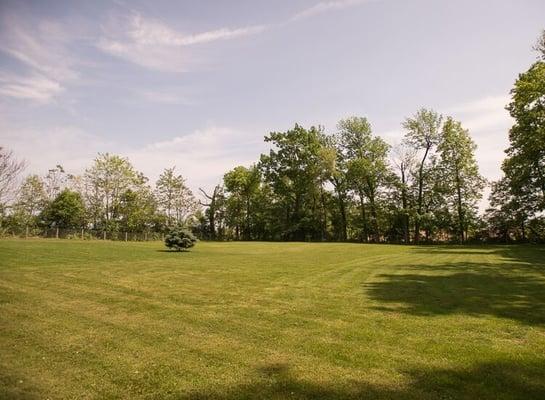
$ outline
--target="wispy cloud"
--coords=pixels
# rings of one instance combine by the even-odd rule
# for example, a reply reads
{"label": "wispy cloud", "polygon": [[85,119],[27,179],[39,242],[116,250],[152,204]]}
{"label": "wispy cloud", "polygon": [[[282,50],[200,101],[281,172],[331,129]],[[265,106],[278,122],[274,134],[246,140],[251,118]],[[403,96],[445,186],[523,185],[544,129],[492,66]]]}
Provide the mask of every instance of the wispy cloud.
{"label": "wispy cloud", "polygon": [[163,141],[155,142],[140,148],[123,151],[122,154],[127,155],[137,168],[141,168],[152,180],[158,177],[163,168],[176,165],[183,175],[187,177],[191,187],[195,191],[199,186],[206,187],[211,187],[220,181],[224,173],[238,165],[249,165],[256,160],[259,150],[264,148],[262,136],[241,130],[212,125],[201,129]]}
{"label": "wispy cloud", "polygon": [[320,2],[291,16],[287,20],[272,24],[258,24],[240,27],[230,28],[225,27],[204,32],[185,34],[169,26],[162,21],[146,17],[134,12],[124,19],[118,19],[105,30],[97,45],[102,51],[144,67],[157,70],[175,72],[185,72],[193,59],[189,47],[196,45],[201,45],[219,41],[223,41],[260,34],[265,31],[289,23],[331,11],[344,9],[368,2],[373,0],[337,0]]}
{"label": "wispy cloud", "polygon": [[[113,143],[86,132],[80,128],[72,125],[40,126],[29,126],[4,122],[0,124],[0,130],[2,134],[2,144],[13,151],[17,156],[25,159],[28,164],[27,172],[41,174],[58,164],[62,164],[69,172],[80,173],[91,162],[98,152],[107,151],[112,148]],[[44,143],[47,143],[47,151],[44,151]]]}
{"label": "wispy cloud", "polygon": [[480,99],[473,100],[447,108],[443,112],[444,114],[451,115],[461,120],[466,128],[472,131],[479,132],[484,132],[492,130],[496,128],[501,128],[509,125],[511,121],[509,114],[505,107],[509,103],[510,99],[508,95],[498,95],[496,96],[487,96]]}
{"label": "wispy cloud", "polygon": [[110,54],[147,68],[165,71],[178,72],[185,71],[191,60],[190,54],[186,47],[242,37],[257,34],[268,28],[266,25],[259,25],[236,28],[224,28],[193,34],[184,34],[155,19],[146,18],[134,12],[122,26],[120,31],[118,27],[105,29],[105,33],[98,43],[98,48]]}
{"label": "wispy cloud", "polygon": [[39,103],[46,103],[50,101],[58,94],[63,91],[63,89],[59,82],[47,78],[43,76],[36,75],[28,77],[13,75],[8,75],[0,74],[0,94],[6,96],[21,99],[32,100]]}
{"label": "wispy cloud", "polygon": [[[183,133],[171,138],[135,147],[129,143],[108,140],[71,125],[46,127],[23,126],[10,124],[0,120],[0,129],[3,133],[2,144],[13,150],[18,157],[25,158],[28,163],[27,172],[42,174],[50,168],[60,163],[72,174],[81,174],[92,163],[98,152],[108,152],[128,157],[132,164],[154,182],[164,168],[176,165],[178,170],[186,177],[192,190],[197,191],[198,187],[210,188],[219,182],[225,172],[238,165],[248,165],[256,161],[259,151],[265,151],[262,135],[238,129],[214,125],[209,125],[191,132]],[[48,151],[43,151],[43,142],[48,142]]]}
{"label": "wispy cloud", "polygon": [[291,20],[294,21],[303,19],[308,18],[313,16],[331,11],[344,9],[362,4],[372,0],[333,0],[331,1],[323,1],[316,4],[299,12],[292,16]]}
{"label": "wispy cloud", "polygon": [[225,28],[194,34],[185,35],[169,27],[160,21],[143,17],[139,14],[134,14],[131,19],[130,29],[128,31],[128,35],[134,42],[145,45],[186,46],[211,42],[221,40],[226,40],[259,33],[266,29],[266,26],[262,25],[251,26],[233,29]]}
{"label": "wispy cloud", "polygon": [[19,61],[25,68],[23,72],[11,73],[3,72],[0,76],[0,93],[6,96],[46,103],[62,92],[66,84],[77,79],[78,75],[75,68],[75,60],[69,53],[67,49],[69,43],[73,38],[74,33],[68,34],[60,24],[46,20],[39,20],[10,13],[4,13],[0,19],[0,51]]}
{"label": "wispy cloud", "polygon": [[136,94],[139,98],[153,103],[168,104],[175,104],[190,105],[195,104],[195,100],[193,100],[186,96],[172,91],[148,90],[142,91],[137,91]]}

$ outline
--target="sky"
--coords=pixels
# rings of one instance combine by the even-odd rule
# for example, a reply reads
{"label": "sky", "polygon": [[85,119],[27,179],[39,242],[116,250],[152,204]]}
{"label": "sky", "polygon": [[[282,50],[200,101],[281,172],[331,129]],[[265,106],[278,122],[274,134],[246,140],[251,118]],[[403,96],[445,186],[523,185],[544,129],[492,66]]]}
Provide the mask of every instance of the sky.
{"label": "sky", "polygon": [[460,120],[478,144],[477,157],[482,174],[491,181],[501,176],[500,168],[511,120],[505,108],[516,77],[537,59],[532,48],[545,24],[545,0],[354,0],[136,1],[0,1],[0,144],[28,162],[26,173],[44,174],[59,163],[70,173],[81,174],[101,151],[127,156],[135,167],[154,181],[164,168],[175,166],[193,190],[213,187],[231,167],[256,163],[260,153],[269,151],[262,138],[272,131],[285,131],[297,123],[307,126],[320,125],[333,134],[339,119],[360,115],[369,118],[375,132],[393,145],[403,138],[402,121],[424,106]]}

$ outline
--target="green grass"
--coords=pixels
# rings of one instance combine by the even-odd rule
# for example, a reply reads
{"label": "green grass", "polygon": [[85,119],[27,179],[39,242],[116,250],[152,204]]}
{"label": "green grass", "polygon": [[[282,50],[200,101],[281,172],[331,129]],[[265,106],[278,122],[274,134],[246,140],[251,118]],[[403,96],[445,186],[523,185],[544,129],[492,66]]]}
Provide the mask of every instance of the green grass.
{"label": "green grass", "polygon": [[346,398],[423,399],[545,399],[545,248],[526,246],[471,247],[411,247],[386,245],[274,243],[200,243],[188,253],[165,252],[161,243],[88,242],[53,240],[0,240],[0,398],[49,399],[265,399],[342,399]]}

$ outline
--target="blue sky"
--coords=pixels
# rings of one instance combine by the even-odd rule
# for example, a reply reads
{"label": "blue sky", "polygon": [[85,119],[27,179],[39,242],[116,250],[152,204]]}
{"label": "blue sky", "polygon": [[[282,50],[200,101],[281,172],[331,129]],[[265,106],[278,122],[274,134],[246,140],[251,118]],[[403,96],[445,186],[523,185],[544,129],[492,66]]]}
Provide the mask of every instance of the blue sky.
{"label": "blue sky", "polygon": [[231,167],[251,164],[267,148],[262,139],[267,132],[287,129],[297,122],[306,126],[320,124],[333,133],[338,119],[353,115],[369,117],[375,132],[394,144],[404,135],[400,123],[423,105],[461,120],[479,145],[477,156],[484,176],[497,179],[511,121],[504,108],[516,77],[537,58],[531,48],[545,24],[545,0],[486,1],[380,0],[204,1],[35,1],[0,1],[0,143],[28,161],[27,172],[44,173],[59,162],[72,173],[82,173],[98,152],[113,152],[129,157],[135,166],[154,180],[163,168],[176,165],[193,189],[212,186]]}

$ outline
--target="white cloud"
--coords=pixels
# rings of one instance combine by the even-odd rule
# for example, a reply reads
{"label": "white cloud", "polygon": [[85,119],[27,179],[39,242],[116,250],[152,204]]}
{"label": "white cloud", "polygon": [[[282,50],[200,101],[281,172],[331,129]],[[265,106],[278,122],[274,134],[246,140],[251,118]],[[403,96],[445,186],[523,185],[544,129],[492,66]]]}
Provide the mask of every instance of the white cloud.
{"label": "white cloud", "polygon": [[64,90],[58,81],[51,80],[43,76],[37,76],[26,77],[15,75],[8,75],[0,74],[0,94],[11,97],[32,100],[41,103],[46,103],[53,99],[58,94]]}
{"label": "white cloud", "polygon": [[481,99],[474,100],[461,104],[446,108],[443,113],[454,117],[461,120],[464,126],[471,131],[479,132],[496,128],[502,128],[511,123],[511,119],[508,112],[505,108],[511,99],[506,95],[499,95],[497,96],[488,96]]}
{"label": "white cloud", "polygon": [[186,71],[190,60],[188,56],[179,49],[173,49],[169,46],[160,46],[140,44],[133,41],[114,40],[105,38],[101,38],[97,44],[98,48],[107,53],[133,63],[149,69],[167,72],[181,72]]}
{"label": "white cloud", "polygon": [[65,84],[78,78],[75,68],[76,61],[69,54],[67,47],[69,43],[74,37],[74,32],[68,34],[61,25],[47,20],[37,20],[33,18],[25,18],[6,12],[0,19],[0,50],[25,65],[28,73],[1,74],[0,79],[0,93],[5,96],[36,101],[42,103],[48,102],[63,91]]}
{"label": "white cloud", "polygon": [[137,168],[143,171],[154,181],[164,168],[176,165],[178,171],[183,174],[191,188],[195,191],[200,187],[209,188],[220,182],[224,173],[238,165],[249,165],[257,160],[260,151],[264,147],[261,135],[256,135],[246,132],[223,127],[209,126],[186,135],[177,137],[164,141],[156,142],[140,148],[127,150],[121,153],[130,159]]}
{"label": "white cloud", "polygon": [[479,99],[473,100],[460,104],[450,107],[449,107],[443,111],[447,114],[454,113],[469,113],[484,112],[493,111],[501,109],[504,110],[506,105],[509,103],[510,99],[509,95],[498,95],[496,96],[489,96]]}
{"label": "white cloud", "polygon": [[18,158],[24,158],[28,164],[27,172],[32,173],[44,174],[49,169],[58,164],[63,165],[68,172],[80,173],[92,160],[98,152],[107,151],[113,144],[94,135],[89,134],[74,126],[34,127],[27,127],[3,124],[0,127],[2,134],[2,145],[14,151]]}
{"label": "white cloud", "polygon": [[195,104],[195,101],[190,99],[186,96],[176,92],[172,91],[148,90],[138,91],[136,93],[138,97],[152,103],[169,104],[175,104],[190,105]]}
{"label": "white cloud", "polygon": [[323,1],[316,4],[295,14],[290,20],[295,21],[307,18],[330,11],[339,10],[359,5],[370,1],[372,0],[334,0],[330,1]]}
{"label": "white cloud", "polygon": [[128,36],[132,38],[134,42],[144,45],[186,46],[211,42],[219,40],[225,40],[259,33],[266,29],[266,26],[260,25],[231,29],[225,28],[194,34],[185,35],[169,27],[163,23],[157,20],[144,18],[139,14],[135,14],[131,19],[131,23],[128,32]]}
{"label": "white cloud", "polygon": [[488,96],[463,103],[445,109],[444,114],[451,115],[456,119],[461,121],[463,126],[469,130],[478,147],[476,152],[476,156],[480,166],[481,172],[486,177],[491,180],[498,179],[501,175],[501,164],[505,156],[504,150],[508,147],[508,133],[513,121],[505,107],[509,103],[510,99],[508,95],[498,95],[496,96]]}
{"label": "white cloud", "polygon": [[13,151],[18,158],[25,159],[28,164],[27,173],[45,174],[49,169],[60,163],[68,173],[80,174],[91,165],[98,152],[108,152],[128,158],[138,171],[142,171],[153,184],[165,167],[176,166],[179,173],[183,174],[192,190],[196,192],[199,187],[209,189],[221,181],[224,173],[238,165],[249,165],[257,161],[260,151],[266,151],[261,135],[224,127],[210,126],[183,135],[137,147],[132,147],[124,143],[109,141],[95,135],[89,134],[73,126],[61,126],[40,129],[32,127],[9,126],[0,122],[0,132],[2,132],[2,145]]}
{"label": "white cloud", "polygon": [[225,28],[194,34],[184,34],[155,19],[145,18],[141,15],[135,13],[130,16],[127,22],[119,29],[119,22],[111,24],[110,28],[105,30],[105,34],[97,44],[98,48],[105,52],[144,67],[161,71],[180,72],[185,71],[189,63],[193,61],[193,56],[186,47],[194,45],[204,44],[222,40],[227,40],[260,33],[268,27],[264,25],[258,25],[231,29]]}
{"label": "white cloud", "polygon": [[194,56],[188,48],[192,46],[227,40],[259,34],[266,30],[333,10],[340,10],[368,2],[373,0],[337,0],[320,2],[292,16],[287,21],[268,25],[261,24],[232,28],[221,28],[198,33],[186,34],[176,30],[159,20],[145,17],[138,13],[133,13],[126,19],[114,19],[105,30],[104,34],[97,43],[97,47],[107,53],[144,67],[155,70],[175,72],[181,72],[186,71]]}

